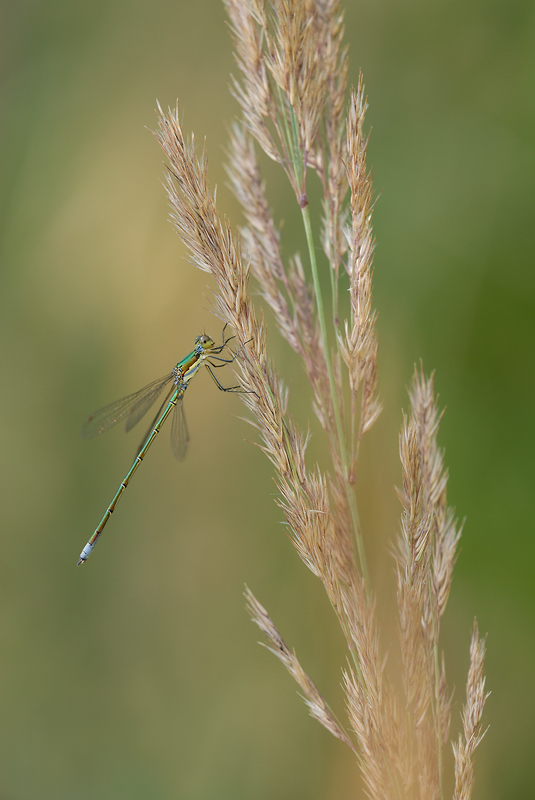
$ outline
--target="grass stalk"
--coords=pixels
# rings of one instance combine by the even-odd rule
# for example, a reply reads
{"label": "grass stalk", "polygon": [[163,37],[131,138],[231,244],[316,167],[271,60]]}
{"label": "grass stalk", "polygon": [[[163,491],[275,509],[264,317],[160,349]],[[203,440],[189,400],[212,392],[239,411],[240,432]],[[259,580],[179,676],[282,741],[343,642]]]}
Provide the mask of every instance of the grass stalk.
{"label": "grass stalk", "polygon": [[350,510],[360,568],[366,584],[366,590],[368,597],[370,591],[368,570],[364,544],[360,528],[360,522],[355,493],[350,481],[348,456],[343,421],[341,417],[338,393],[336,388],[329,344],[321,284],[319,276],[309,208],[308,204],[301,209],[306,237],[318,317],[326,365],[339,448],[343,471],[344,483],[348,505]]}

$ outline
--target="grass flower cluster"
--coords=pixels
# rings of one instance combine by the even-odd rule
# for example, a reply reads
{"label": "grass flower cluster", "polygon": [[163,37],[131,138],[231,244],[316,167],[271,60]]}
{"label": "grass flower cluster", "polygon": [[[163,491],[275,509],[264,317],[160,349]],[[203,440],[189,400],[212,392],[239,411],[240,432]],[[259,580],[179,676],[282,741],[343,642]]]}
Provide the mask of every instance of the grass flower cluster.
{"label": "grass flower cluster", "polygon": [[[381,800],[404,798],[443,799],[444,753],[449,741],[451,699],[439,644],[440,624],[447,602],[461,529],[447,501],[447,473],[437,439],[440,417],[431,377],[416,369],[410,394],[411,410],[402,427],[399,444],[402,472],[400,533],[394,546],[397,581],[402,689],[394,688],[380,647],[373,588],[370,583],[355,491],[356,469],[361,439],[372,427],[382,409],[378,396],[376,316],[372,306],[373,198],[370,174],[366,164],[367,138],[363,128],[367,103],[362,82],[347,92],[348,56],[343,43],[343,13],[337,0],[224,0],[230,23],[239,73],[231,85],[243,113],[230,135],[228,172],[233,190],[242,206],[246,224],[237,232],[219,215],[207,175],[206,149],[197,155],[193,138],[185,138],[177,110],[160,114],[158,138],[169,162],[167,187],[174,223],[196,266],[215,277],[215,313],[233,328],[241,348],[237,369],[244,402],[260,435],[261,447],[275,468],[279,497],[299,557],[322,583],[348,644],[348,666],[342,671],[348,721],[339,722],[264,609],[248,589],[246,595],[250,615],[263,632],[270,647],[297,682],[312,716],[356,754],[368,796]],[[251,277],[273,313],[280,332],[300,358],[309,381],[315,410],[329,445],[329,469],[306,463],[307,437],[287,412],[288,392],[266,352],[265,323],[248,294]],[[455,764],[455,800],[470,799],[473,783],[473,752],[482,738],[481,719],[486,696],[483,672],[484,644],[474,623],[462,732],[453,747]],[[281,234],[268,203],[257,157],[258,146],[285,171],[301,213],[307,248],[306,259],[297,254],[285,264],[281,254]],[[313,229],[306,190],[313,172],[324,190],[318,231]],[[339,296],[349,288],[349,318],[340,319]],[[324,256],[318,264],[317,245],[321,244]]]}

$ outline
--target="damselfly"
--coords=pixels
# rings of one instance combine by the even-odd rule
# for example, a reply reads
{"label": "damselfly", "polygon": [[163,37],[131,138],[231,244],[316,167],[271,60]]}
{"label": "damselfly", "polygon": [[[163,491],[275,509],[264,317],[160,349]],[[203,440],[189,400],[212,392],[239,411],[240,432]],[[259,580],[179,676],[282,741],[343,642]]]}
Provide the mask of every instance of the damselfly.
{"label": "damselfly", "polygon": [[190,382],[204,364],[221,392],[240,392],[245,391],[239,386],[226,388],[221,385],[211,369],[233,362],[240,351],[235,352],[230,360],[219,357],[231,338],[225,340],[225,326],[222,337],[223,343],[216,346],[212,338],[204,333],[195,339],[194,349],[183,359],[177,363],[172,372],[146,386],[140,390],[108,405],[96,412],[88,418],[82,430],[82,438],[90,438],[107,430],[125,418],[127,432],[137,424],[166,389],[166,395],[138,449],[135,459],[94,533],[80,554],[78,565],[85,563],[95,546],[118,501],[167,418],[172,412],[171,437],[171,447],[176,458],[181,461],[186,455],[189,438],[183,407],[183,396]]}

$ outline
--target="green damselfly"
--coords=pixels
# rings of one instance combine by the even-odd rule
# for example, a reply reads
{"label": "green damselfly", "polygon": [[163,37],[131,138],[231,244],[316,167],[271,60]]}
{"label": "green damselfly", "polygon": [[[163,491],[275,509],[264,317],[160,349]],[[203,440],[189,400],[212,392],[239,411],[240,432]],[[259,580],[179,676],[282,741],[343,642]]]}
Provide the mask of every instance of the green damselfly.
{"label": "green damselfly", "polygon": [[[171,445],[173,453],[178,460],[182,460],[186,455],[189,438],[183,407],[183,398],[190,381],[204,364],[220,390],[227,392],[244,392],[240,386],[222,387],[211,369],[233,362],[241,348],[229,359],[224,359],[219,356],[233,336],[225,340],[225,326],[223,330],[221,345],[216,345],[213,339],[204,333],[195,339],[195,347],[185,358],[178,362],[170,373],[146,386],[140,390],[108,405],[91,415],[87,420],[82,430],[82,438],[90,438],[104,432],[125,418],[127,432],[136,425],[167,388],[166,395],[138,449],[135,459],[95,531],[81,552],[78,562],[78,566],[85,563],[95,546],[118,501],[167,418],[172,414],[171,435]],[[220,362],[214,365],[213,360]]]}

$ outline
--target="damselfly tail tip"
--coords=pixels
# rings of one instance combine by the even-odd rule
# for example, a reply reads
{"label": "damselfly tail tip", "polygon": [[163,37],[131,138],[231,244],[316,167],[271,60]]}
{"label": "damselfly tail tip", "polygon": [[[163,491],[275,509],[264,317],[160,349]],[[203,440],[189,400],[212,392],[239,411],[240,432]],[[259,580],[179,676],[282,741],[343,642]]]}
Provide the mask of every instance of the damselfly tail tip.
{"label": "damselfly tail tip", "polygon": [[93,546],[89,541],[84,548],[81,553],[78,561],[77,566],[84,564],[94,548],[94,544]]}

